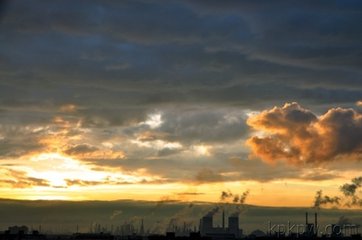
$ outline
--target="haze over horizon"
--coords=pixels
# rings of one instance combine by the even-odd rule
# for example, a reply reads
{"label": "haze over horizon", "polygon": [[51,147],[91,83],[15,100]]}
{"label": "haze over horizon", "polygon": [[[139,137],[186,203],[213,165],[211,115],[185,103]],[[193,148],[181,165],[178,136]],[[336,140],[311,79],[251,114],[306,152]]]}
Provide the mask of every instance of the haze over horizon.
{"label": "haze over horizon", "polygon": [[119,199],[161,201],[166,200],[220,202],[220,194],[225,193],[224,203],[244,199],[247,204],[265,206],[284,206],[361,208],[362,170],[362,23],[362,2],[354,0],[283,1],[151,0],[51,0],[11,0],[0,3],[0,198],[27,200],[96,200],[109,201]]}
{"label": "haze over horizon", "polygon": [[[100,231],[118,234],[121,227],[126,229],[130,225],[134,228],[134,232],[139,233],[141,221],[143,221],[145,232],[149,234],[163,234],[167,231],[171,231],[176,226],[181,229],[185,226],[190,229],[199,229],[199,219],[213,210],[214,226],[222,226],[222,214],[224,210],[227,222],[230,215],[235,214],[235,204],[227,203],[192,203],[161,201],[156,202],[129,200],[109,201],[76,201],[72,202],[55,200],[0,200],[0,212],[4,217],[0,219],[0,230],[5,230],[8,226],[19,225],[25,225],[34,230],[40,230],[46,234],[71,234],[75,232],[83,233]],[[246,204],[239,209],[240,226],[244,234],[250,234],[255,230],[268,232],[269,224],[285,224],[289,222],[293,224],[304,224],[305,218],[305,212],[309,212],[311,222],[315,212],[318,213],[318,222],[321,232],[329,224],[355,224],[359,226],[362,224],[362,209],[314,209],[302,207],[268,207],[254,206]]]}

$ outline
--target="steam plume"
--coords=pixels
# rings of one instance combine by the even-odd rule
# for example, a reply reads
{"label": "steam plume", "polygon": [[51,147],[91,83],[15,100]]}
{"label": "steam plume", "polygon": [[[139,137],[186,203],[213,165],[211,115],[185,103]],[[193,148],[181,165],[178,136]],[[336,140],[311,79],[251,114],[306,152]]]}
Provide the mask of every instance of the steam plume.
{"label": "steam plume", "polygon": [[340,197],[334,196],[336,197],[332,197],[325,195],[323,197],[323,193],[322,190],[320,190],[316,192],[315,200],[314,203],[314,207],[318,209],[323,205],[330,204],[334,204],[339,205],[341,200]]}

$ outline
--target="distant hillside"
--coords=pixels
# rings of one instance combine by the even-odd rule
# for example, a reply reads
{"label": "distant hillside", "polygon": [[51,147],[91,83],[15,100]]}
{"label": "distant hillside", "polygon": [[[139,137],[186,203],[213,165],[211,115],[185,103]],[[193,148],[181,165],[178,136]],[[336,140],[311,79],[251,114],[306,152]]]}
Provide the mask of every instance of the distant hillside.
{"label": "distant hillside", "polygon": [[[169,201],[159,202],[136,201],[130,200],[108,201],[83,201],[79,202],[67,201],[36,201],[8,200],[4,199],[0,201],[0,229],[4,230],[11,225],[25,225],[37,229],[41,226],[42,231],[51,232],[75,232],[78,224],[79,231],[86,232],[100,224],[104,230],[114,229],[123,224],[128,223],[132,224],[135,228],[139,228],[141,219],[144,219],[145,229],[151,232],[164,232],[169,225],[177,225],[182,226],[185,224],[191,228],[198,227],[200,217],[202,216],[217,206],[216,204],[195,202],[190,203]],[[267,232],[269,220],[275,224],[287,224],[287,222],[304,224],[305,218],[305,212],[310,211],[310,221],[314,222],[314,210],[310,208],[272,207],[264,207],[258,206],[246,205],[241,208],[240,219],[240,226],[245,232],[249,233],[253,230],[260,229]],[[319,218],[319,224],[335,223],[340,220],[347,221],[358,224],[362,224],[362,210],[326,209],[318,210]],[[236,212],[236,205],[229,204],[217,205],[225,209],[226,215]],[[214,217],[214,225],[221,225],[221,210]]]}

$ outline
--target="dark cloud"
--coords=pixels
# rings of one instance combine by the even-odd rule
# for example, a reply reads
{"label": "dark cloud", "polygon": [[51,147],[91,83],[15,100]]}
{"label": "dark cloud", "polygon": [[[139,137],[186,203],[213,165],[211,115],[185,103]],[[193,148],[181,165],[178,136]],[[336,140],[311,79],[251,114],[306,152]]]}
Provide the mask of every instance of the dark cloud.
{"label": "dark cloud", "polygon": [[[267,116],[277,118],[276,127],[294,131],[294,140],[308,140],[305,147],[325,145],[312,152],[295,147],[287,155],[281,150],[289,139],[276,135],[270,138],[254,138],[254,143],[265,150],[276,149],[263,155],[272,158],[286,158],[301,162],[294,156],[304,157],[303,161],[328,160],[351,154],[360,155],[360,112],[346,109],[362,99],[361,76],[361,4],[355,1],[309,1],[305,2],[289,1],[223,1],[139,1],[104,1],[36,0],[32,2],[13,0],[1,14],[0,30],[2,34],[0,52],[0,157],[21,157],[32,152],[60,150],[96,168],[109,167],[128,172],[145,169],[170,181],[211,182],[245,180],[265,181],[296,178],[313,181],[331,179],[337,176],[329,171],[313,174],[285,166],[271,168],[262,162],[244,160],[248,150],[242,147],[243,139],[250,133],[245,123],[246,114],[275,105],[297,101],[310,106],[311,110],[296,107],[282,116]],[[154,112],[162,114],[162,124],[154,128],[145,123]],[[308,127],[318,123],[332,134],[328,135],[310,133]],[[202,156],[195,151],[198,145],[208,147],[209,153]],[[323,110],[340,105],[347,108],[336,108],[323,115],[323,119],[318,116]],[[58,146],[51,146],[47,138],[59,141]],[[269,129],[271,122],[269,118],[263,125]],[[350,164],[334,168],[351,168]],[[324,154],[317,153],[320,148]]]}
{"label": "dark cloud", "polygon": [[0,3],[0,22],[1,20],[2,19],[4,14],[6,14],[6,10],[8,6],[8,2],[10,1],[7,0],[1,0]]}
{"label": "dark cloud", "polygon": [[221,182],[223,181],[223,177],[217,172],[216,172],[211,169],[208,169],[206,168],[201,170],[196,174],[195,179],[196,183],[204,183],[217,182]]}
{"label": "dark cloud", "polygon": [[18,157],[37,151],[44,149],[44,145],[40,141],[41,137],[44,133],[45,129],[39,126],[34,126],[10,125],[4,124],[0,126],[0,157],[7,158]]}
{"label": "dark cloud", "polygon": [[162,116],[165,122],[158,129],[159,132],[165,133],[162,138],[169,141],[179,141],[186,144],[194,143],[223,142],[223,143],[240,139],[245,134],[247,129],[245,124],[246,114],[241,110],[233,108],[217,110],[209,109],[196,109],[187,109],[183,110],[181,115],[180,113],[175,111],[165,111]]}
{"label": "dark cloud", "polygon": [[[335,2],[326,1],[312,2],[280,1],[276,3],[265,1],[256,3],[251,1],[225,1],[221,2],[213,1],[189,1],[190,4],[196,6],[199,11],[207,11],[211,14],[234,14],[239,15],[243,14],[245,20],[249,25],[254,37],[255,42],[247,45],[251,56],[256,58],[288,65],[295,65],[320,68],[340,67],[358,70],[361,65],[359,58],[360,51],[355,52],[356,46],[362,35],[356,24],[362,19],[360,13],[362,8],[361,4],[356,1],[333,1]],[[347,60],[347,62],[341,63],[341,59]]]}
{"label": "dark cloud", "polygon": [[71,146],[64,151],[66,154],[73,155],[80,155],[94,152],[100,149],[97,148],[97,147],[86,144],[78,144],[80,145],[72,146]]}
{"label": "dark cloud", "polygon": [[[0,102],[13,104],[17,102],[22,106],[51,104],[61,105],[70,101],[81,106],[84,122],[91,126],[123,123],[139,118],[146,111],[138,108],[146,104],[148,109],[166,103],[188,103],[235,104],[250,106],[265,101],[303,101],[312,100],[316,103],[355,102],[360,95],[360,72],[340,70],[341,63],[353,69],[360,66],[359,50],[360,30],[355,25],[359,20],[358,7],[335,8],[334,3],[312,4],[280,2],[276,4],[266,3],[235,2],[223,3],[221,9],[233,9],[233,12],[223,11],[211,12],[195,11],[192,5],[177,1],[168,2],[156,1],[91,1],[83,2],[57,1],[47,2],[39,0],[39,5],[18,1],[11,2],[1,30],[4,34],[2,53],[2,93]],[[221,3],[200,3],[203,11]],[[309,65],[318,66],[329,65],[328,69],[315,69]],[[320,16],[318,9],[325,9],[329,14]],[[288,15],[279,13],[289,8]]]}
{"label": "dark cloud", "polygon": [[302,176],[302,179],[308,181],[317,181],[330,180],[338,178],[340,176],[337,174],[327,173],[323,173],[316,172],[308,174]]}
{"label": "dark cloud", "polygon": [[183,150],[181,149],[177,149],[167,148],[168,147],[164,148],[158,151],[157,154],[157,155],[161,157],[168,156],[179,153]]}

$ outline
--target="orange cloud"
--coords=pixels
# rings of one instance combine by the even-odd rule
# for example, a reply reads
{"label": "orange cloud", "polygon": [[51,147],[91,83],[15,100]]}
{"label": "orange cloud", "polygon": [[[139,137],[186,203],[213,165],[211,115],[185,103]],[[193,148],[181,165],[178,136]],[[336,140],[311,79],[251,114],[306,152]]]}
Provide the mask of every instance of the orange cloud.
{"label": "orange cloud", "polygon": [[126,157],[125,153],[124,152],[120,150],[102,149],[99,148],[88,144],[77,144],[79,145],[74,145],[68,146],[65,148],[63,152],[68,155],[76,157],[83,160],[88,159],[122,159]]}
{"label": "orange cloud", "polygon": [[0,171],[2,178],[0,181],[0,185],[1,187],[22,188],[30,188],[34,186],[50,186],[50,184],[46,179],[36,178],[28,176],[26,172],[17,170],[10,169],[6,169],[2,168]]}
{"label": "orange cloud", "polygon": [[247,124],[255,130],[256,134],[250,137],[246,143],[251,149],[253,154],[267,162],[273,164],[281,160],[296,165],[304,163],[317,163],[330,161],[342,156],[349,159],[354,156],[358,160],[362,155],[362,114],[352,109],[333,108],[323,115],[319,116],[295,103],[287,103],[282,107],[276,107],[251,116],[247,119]]}

